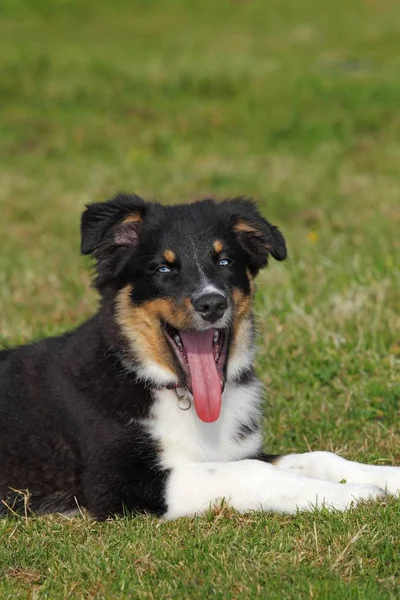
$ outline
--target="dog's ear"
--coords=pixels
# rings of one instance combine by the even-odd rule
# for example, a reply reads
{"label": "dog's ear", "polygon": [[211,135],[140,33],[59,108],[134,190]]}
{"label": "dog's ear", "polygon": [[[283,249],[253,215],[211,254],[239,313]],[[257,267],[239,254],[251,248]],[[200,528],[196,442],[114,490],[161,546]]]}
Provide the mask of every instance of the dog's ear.
{"label": "dog's ear", "polygon": [[119,194],[112,200],[102,203],[90,203],[82,215],[81,224],[81,250],[83,254],[90,254],[95,258],[97,274],[93,284],[100,290],[106,285],[119,278],[132,256],[132,251],[138,245],[141,228],[147,212],[154,203],[148,203],[138,196],[133,194]]}
{"label": "dog's ear", "polygon": [[245,198],[237,198],[223,202],[224,209],[228,211],[230,215],[231,223],[232,228],[240,245],[244,248],[248,256],[250,272],[255,276],[260,269],[267,266],[269,254],[275,259],[281,261],[285,259],[287,254],[285,240],[278,228],[272,225],[262,217],[253,201]]}
{"label": "dog's ear", "polygon": [[139,233],[148,204],[141,198],[134,194],[119,194],[113,199],[107,202],[101,203],[93,203],[88,205],[81,218],[81,252],[84,254],[96,254],[96,251],[103,246],[127,246],[134,247],[138,242]]}

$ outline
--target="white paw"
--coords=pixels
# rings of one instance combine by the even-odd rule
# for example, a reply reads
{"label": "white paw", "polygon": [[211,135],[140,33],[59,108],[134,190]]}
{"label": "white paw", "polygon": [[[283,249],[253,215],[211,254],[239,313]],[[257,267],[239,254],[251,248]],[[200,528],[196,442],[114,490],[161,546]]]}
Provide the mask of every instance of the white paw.
{"label": "white paw", "polygon": [[383,489],[385,489],[388,493],[393,495],[400,496],[400,467],[377,467],[378,471],[377,476],[374,480],[374,483]]}
{"label": "white paw", "polygon": [[314,495],[314,500],[311,496],[306,507],[304,502],[305,498],[297,505],[300,510],[309,510],[315,508],[320,508],[324,507],[330,510],[334,510],[345,511],[355,506],[362,501],[374,501],[386,498],[386,492],[377,486],[360,484],[334,484],[324,483],[318,488],[309,493],[310,496]]}

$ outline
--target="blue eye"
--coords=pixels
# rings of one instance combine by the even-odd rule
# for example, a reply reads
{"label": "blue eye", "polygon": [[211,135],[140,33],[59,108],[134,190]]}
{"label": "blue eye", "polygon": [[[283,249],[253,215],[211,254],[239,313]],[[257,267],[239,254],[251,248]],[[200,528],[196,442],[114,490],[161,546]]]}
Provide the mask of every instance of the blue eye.
{"label": "blue eye", "polygon": [[163,273],[169,273],[171,272],[170,268],[164,265],[157,269],[158,272]]}
{"label": "blue eye", "polygon": [[219,265],[221,266],[225,266],[229,265],[231,261],[229,259],[225,258],[219,260]]}

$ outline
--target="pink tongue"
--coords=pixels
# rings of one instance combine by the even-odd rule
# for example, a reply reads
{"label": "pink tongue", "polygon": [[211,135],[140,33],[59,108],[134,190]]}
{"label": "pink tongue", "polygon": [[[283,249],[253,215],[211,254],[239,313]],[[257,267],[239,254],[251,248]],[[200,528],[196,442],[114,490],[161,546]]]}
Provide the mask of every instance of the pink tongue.
{"label": "pink tongue", "polygon": [[181,339],[185,348],[188,360],[195,406],[199,418],[205,422],[215,422],[219,417],[221,409],[221,379],[218,373],[214,358],[213,349],[213,340],[214,330],[210,330],[203,332],[180,332]]}

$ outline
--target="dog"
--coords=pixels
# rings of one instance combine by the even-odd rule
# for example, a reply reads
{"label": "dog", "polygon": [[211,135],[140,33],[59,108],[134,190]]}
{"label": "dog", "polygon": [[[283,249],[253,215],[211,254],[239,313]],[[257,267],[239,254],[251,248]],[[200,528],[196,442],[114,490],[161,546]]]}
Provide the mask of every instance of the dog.
{"label": "dog", "polygon": [[363,465],[324,451],[282,456],[265,454],[262,449],[261,420],[261,388],[253,369],[255,349],[252,304],[257,273],[268,264],[269,257],[281,262],[286,256],[286,244],[281,232],[262,217],[253,201],[241,197],[218,203],[211,199],[171,206],[145,201],[134,194],[120,194],[108,202],[88,204],[81,220],[81,251],[95,260],[95,285],[100,295],[99,312],[72,332],[0,353],[0,484],[1,512],[67,513],[81,506],[99,521],[121,514],[151,513],[167,519],[200,514],[223,500],[236,511],[273,511],[291,514],[320,507],[345,510],[362,501],[377,499],[400,492],[400,467]]}

